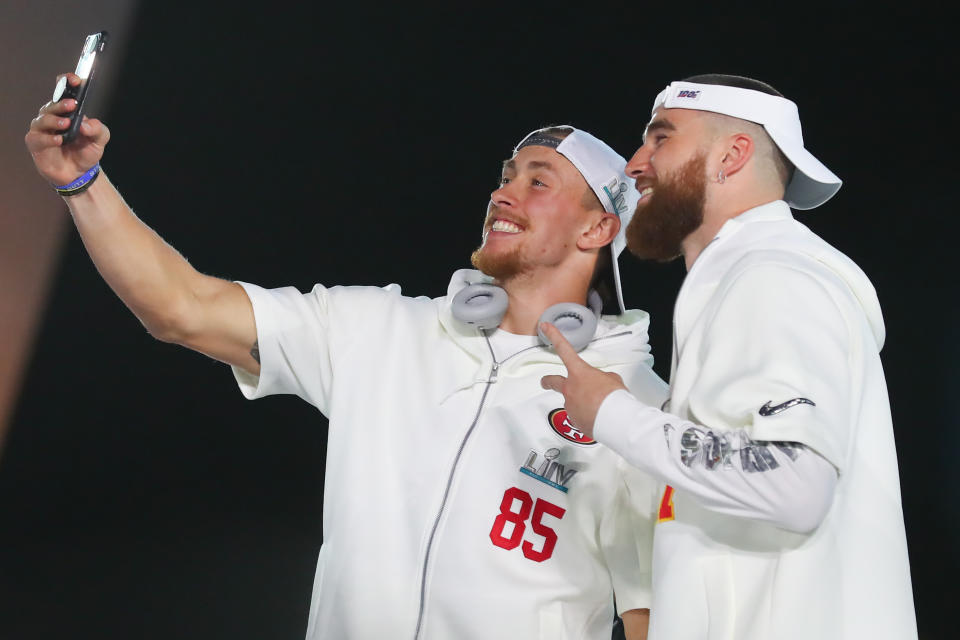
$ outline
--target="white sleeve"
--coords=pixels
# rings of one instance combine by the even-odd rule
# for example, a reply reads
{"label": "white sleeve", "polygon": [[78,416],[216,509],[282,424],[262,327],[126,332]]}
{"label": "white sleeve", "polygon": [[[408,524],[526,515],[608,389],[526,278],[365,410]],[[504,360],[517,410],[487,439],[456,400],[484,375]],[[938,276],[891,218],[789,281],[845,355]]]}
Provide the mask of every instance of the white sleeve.
{"label": "white sleeve", "polygon": [[699,342],[682,355],[675,376],[683,376],[684,393],[674,408],[686,418],[671,415],[637,401],[625,391],[611,394],[600,407],[593,436],[635,465],[674,487],[697,497],[704,506],[726,514],[763,520],[793,531],[809,531],[822,520],[830,506],[838,474],[848,456],[851,433],[852,382],[850,308],[846,286],[822,266],[770,252],[766,252],[718,284],[713,300],[701,313]]}
{"label": "white sleeve", "polygon": [[369,343],[383,335],[383,331],[370,325],[389,317],[389,304],[396,304],[401,297],[399,286],[373,287],[325,287],[318,284],[306,295],[292,287],[269,289],[241,282],[253,305],[261,365],[260,376],[255,376],[235,366],[233,372],[242,392],[249,400],[275,394],[291,394],[299,396],[328,416],[335,383],[335,370],[344,366],[344,357],[336,367],[337,357],[359,343]]}
{"label": "white sleeve", "polygon": [[718,431],[745,431],[752,440],[799,442],[820,454],[842,472],[850,447],[854,406],[853,387],[857,374],[852,365],[852,328],[859,318],[849,318],[852,294],[836,276],[815,264],[774,262],[776,256],[742,269],[718,285],[713,304],[703,311],[701,339],[694,353],[685,353],[685,396],[672,399],[671,409],[694,422]]}
{"label": "white sleeve", "polygon": [[318,284],[309,294],[304,294],[292,287],[269,289],[241,282],[253,305],[261,367],[260,376],[255,376],[238,367],[231,368],[245,398],[253,399],[275,394],[291,394],[299,396],[325,413],[332,377],[329,334],[329,291]]}
{"label": "white sleeve", "polygon": [[729,515],[761,520],[792,531],[807,532],[819,525],[829,509],[837,480],[837,470],[824,458],[802,444],[790,442],[752,441],[744,431],[716,432],[643,404],[623,389],[607,395],[599,410],[594,434],[597,441],[614,450],[632,465],[680,491],[694,495],[706,508]]}

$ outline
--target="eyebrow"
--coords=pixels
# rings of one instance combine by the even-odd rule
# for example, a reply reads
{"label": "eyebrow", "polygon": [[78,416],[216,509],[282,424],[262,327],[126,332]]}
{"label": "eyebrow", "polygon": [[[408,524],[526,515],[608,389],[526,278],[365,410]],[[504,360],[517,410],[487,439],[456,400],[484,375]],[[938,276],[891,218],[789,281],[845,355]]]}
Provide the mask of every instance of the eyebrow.
{"label": "eyebrow", "polygon": [[[536,170],[537,169],[543,169],[551,171],[555,171],[555,168],[553,164],[547,161],[543,161],[531,160],[526,164],[527,168]],[[503,162],[503,170],[511,170],[516,171],[516,162],[512,159]]]}
{"label": "eyebrow", "polygon": [[544,169],[552,171],[554,170],[554,166],[550,162],[546,161],[531,161],[526,165],[531,169]]}
{"label": "eyebrow", "polygon": [[644,133],[644,140],[651,131],[663,130],[670,131],[675,131],[676,127],[673,123],[666,119],[660,118],[650,122],[647,126]]}

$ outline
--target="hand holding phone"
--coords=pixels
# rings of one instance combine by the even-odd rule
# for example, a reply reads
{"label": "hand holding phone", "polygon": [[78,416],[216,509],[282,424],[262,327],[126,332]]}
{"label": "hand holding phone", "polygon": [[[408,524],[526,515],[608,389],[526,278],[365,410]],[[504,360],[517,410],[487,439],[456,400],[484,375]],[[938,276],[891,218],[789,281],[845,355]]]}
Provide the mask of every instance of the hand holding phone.
{"label": "hand holding phone", "polygon": [[85,103],[90,94],[93,79],[106,42],[106,32],[100,32],[87,37],[75,73],[67,73],[59,77],[52,100],[40,108],[37,116],[32,120],[24,140],[39,173],[62,193],[61,187],[71,187],[65,195],[73,195],[78,192],[73,187],[89,173],[95,171],[83,184],[92,184],[93,175],[99,175],[98,164],[111,135],[108,128],[96,118],[84,118],[83,112]]}
{"label": "hand holding phone", "polygon": [[82,52],[76,67],[75,74],[80,77],[81,83],[77,86],[70,86],[65,75],[61,77],[57,84],[51,101],[55,103],[63,99],[72,98],[76,100],[76,108],[69,114],[65,116],[71,120],[69,126],[62,132],[63,144],[67,144],[75,139],[83,119],[83,111],[85,100],[89,96],[91,87],[98,65],[98,61],[106,46],[108,35],[106,30],[87,36]]}

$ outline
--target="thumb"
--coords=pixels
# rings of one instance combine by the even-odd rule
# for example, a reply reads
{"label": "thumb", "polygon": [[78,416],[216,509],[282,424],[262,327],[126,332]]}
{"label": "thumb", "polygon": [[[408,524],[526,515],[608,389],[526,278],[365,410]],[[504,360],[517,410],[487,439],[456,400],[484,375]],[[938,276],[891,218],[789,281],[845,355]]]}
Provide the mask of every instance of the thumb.
{"label": "thumb", "polygon": [[566,377],[559,375],[548,375],[541,378],[541,387],[547,390],[551,390],[563,393],[563,387],[566,381]]}

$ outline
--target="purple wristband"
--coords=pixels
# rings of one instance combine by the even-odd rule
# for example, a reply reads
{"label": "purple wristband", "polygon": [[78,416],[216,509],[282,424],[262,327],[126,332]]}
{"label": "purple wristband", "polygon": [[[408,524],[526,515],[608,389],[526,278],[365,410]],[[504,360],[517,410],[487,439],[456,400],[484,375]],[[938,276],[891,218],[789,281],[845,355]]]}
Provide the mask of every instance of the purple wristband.
{"label": "purple wristband", "polygon": [[54,186],[55,190],[61,195],[66,196],[75,195],[87,189],[93,182],[100,173],[100,166],[98,162],[74,181],[64,186]]}

